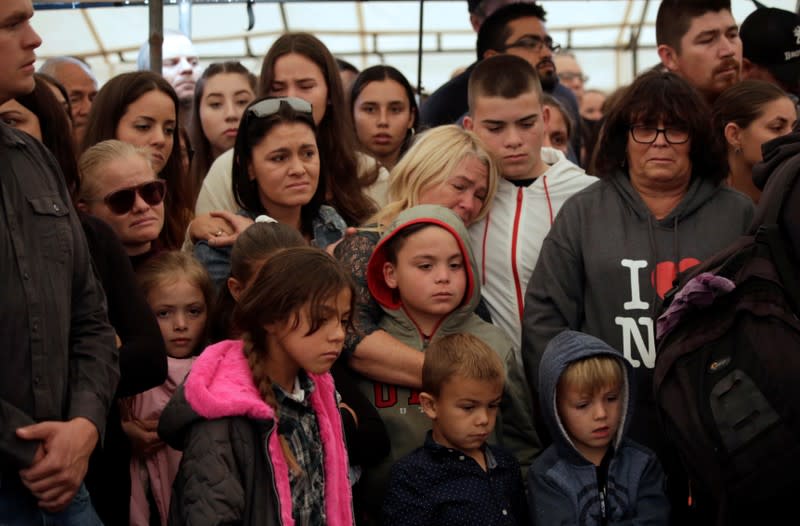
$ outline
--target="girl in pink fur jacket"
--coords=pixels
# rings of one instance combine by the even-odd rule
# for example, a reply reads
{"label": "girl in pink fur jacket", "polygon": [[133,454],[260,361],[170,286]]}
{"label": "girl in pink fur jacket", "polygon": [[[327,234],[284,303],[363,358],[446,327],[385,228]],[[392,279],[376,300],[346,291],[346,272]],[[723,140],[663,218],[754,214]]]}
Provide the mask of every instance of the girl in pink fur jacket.
{"label": "girl in pink fur jacket", "polygon": [[206,342],[208,310],[214,291],[206,269],[190,255],[175,251],[160,253],[142,264],[137,273],[138,281],[159,324],[168,356],[168,376],[164,384],[123,401],[123,426],[136,446],[137,452],[132,457],[130,467],[131,485],[130,526],[147,526],[151,524],[148,494],[150,494],[158,512],[161,526],[167,525],[171,488],[181,457],[180,452],[165,445],[156,434],[155,427],[164,408],[179,384],[183,382],[195,358]]}
{"label": "girl in pink fur jacket", "polygon": [[244,332],[242,340],[225,340],[203,350],[185,381],[165,409],[159,422],[159,434],[172,446],[184,452],[174,485],[169,524],[201,525],[230,524],[290,526],[353,526],[353,519],[347,457],[335,387],[328,371],[340,354],[352,308],[353,286],[349,274],[327,253],[311,247],[293,247],[272,255],[237,301],[233,323]]}

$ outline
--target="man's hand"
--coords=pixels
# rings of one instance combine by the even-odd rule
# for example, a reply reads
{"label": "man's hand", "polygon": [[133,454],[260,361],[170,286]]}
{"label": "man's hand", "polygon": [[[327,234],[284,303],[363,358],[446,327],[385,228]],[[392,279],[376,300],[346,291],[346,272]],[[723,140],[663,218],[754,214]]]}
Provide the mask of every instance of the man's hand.
{"label": "man's hand", "polygon": [[17,429],[16,434],[20,439],[41,441],[32,465],[28,468],[20,471],[20,476],[24,484],[38,500],[38,506],[44,510],[53,513],[61,511],[72,501],[84,478],[87,471],[89,458],[98,440],[98,431],[94,424],[86,418],[78,417],[66,422],[47,421]]}

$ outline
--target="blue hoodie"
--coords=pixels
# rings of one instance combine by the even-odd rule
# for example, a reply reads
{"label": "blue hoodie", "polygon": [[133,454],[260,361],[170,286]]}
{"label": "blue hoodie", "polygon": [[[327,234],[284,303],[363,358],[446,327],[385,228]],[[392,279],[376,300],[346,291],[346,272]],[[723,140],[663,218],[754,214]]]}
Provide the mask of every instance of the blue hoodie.
{"label": "blue hoodie", "polygon": [[[554,442],[534,462],[528,474],[529,503],[534,524],[544,526],[567,525],[667,525],[669,516],[669,504],[664,492],[665,481],[662,469],[654,453],[624,436],[632,415],[633,386],[631,382],[632,368],[619,352],[597,338],[583,333],[567,330],[554,337],[547,346],[539,367],[539,387],[542,414]],[[621,392],[622,416],[616,433],[610,445],[611,450],[600,469],[607,467],[605,488],[598,476],[598,468],[579,453],[566,431],[557,411],[557,388],[559,379],[568,365],[579,360],[601,355],[612,356],[623,364],[624,380]]]}

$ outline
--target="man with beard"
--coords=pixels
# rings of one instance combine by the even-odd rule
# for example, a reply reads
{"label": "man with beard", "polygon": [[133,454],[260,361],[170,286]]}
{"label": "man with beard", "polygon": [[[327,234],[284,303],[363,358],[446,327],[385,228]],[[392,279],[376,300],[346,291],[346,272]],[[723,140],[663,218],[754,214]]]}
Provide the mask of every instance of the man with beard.
{"label": "man with beard", "polygon": [[[560,84],[553,59],[553,52],[560,48],[554,44],[545,27],[545,11],[538,3],[518,2],[501,7],[484,20],[479,29],[476,48],[478,60],[501,54],[515,55],[527,61],[537,71],[543,91],[557,98],[566,108],[575,124],[580,122],[577,102],[571,90]],[[468,110],[467,91],[469,77],[477,62],[461,74],[455,77],[435,91],[422,106],[420,118],[423,126],[428,127],[452,123],[460,119]],[[576,152],[580,152],[581,133],[576,129],[571,146],[569,159],[577,163]]]}
{"label": "man with beard", "polygon": [[739,36],[739,29],[731,13],[730,0],[662,0],[656,19],[656,37],[659,56],[664,67],[683,77],[700,92],[711,104],[724,89],[740,81],[742,56],[742,42]]}

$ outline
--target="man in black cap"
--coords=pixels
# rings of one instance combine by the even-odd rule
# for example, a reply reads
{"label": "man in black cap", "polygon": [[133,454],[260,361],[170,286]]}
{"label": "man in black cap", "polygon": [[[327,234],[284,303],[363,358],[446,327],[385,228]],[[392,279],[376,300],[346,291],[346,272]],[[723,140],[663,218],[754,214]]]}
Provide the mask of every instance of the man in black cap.
{"label": "man in black cap", "polygon": [[492,14],[496,10],[510,3],[524,2],[526,1],[531,2],[534,0],[467,0],[470,17],[470,22],[475,32],[477,33],[484,20]]}
{"label": "man in black cap", "polygon": [[740,34],[743,46],[742,78],[761,80],[775,84],[796,97],[800,96],[800,16],[790,11],[774,8],[759,8],[750,14],[741,25]]}

